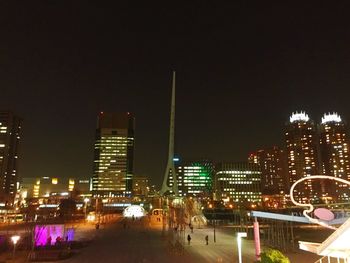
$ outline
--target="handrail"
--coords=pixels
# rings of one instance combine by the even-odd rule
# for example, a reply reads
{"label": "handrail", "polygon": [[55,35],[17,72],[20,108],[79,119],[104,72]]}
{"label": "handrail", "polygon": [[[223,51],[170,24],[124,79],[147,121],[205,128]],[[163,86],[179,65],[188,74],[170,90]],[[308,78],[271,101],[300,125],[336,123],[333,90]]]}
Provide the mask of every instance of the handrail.
{"label": "handrail", "polygon": [[[313,263],[328,263],[335,262],[334,259],[336,260],[337,263],[346,263],[348,262],[347,259],[342,258],[344,259],[339,258],[335,259],[335,258],[328,258],[328,256],[323,256],[323,257],[319,259],[315,262]],[[341,260],[343,261],[340,261]]]}

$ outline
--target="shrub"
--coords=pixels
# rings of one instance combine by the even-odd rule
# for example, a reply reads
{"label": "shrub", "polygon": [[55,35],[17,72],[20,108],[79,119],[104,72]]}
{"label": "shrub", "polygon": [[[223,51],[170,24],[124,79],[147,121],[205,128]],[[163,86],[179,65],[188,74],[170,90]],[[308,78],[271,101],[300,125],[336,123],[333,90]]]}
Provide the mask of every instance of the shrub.
{"label": "shrub", "polygon": [[285,256],[278,250],[273,249],[269,249],[261,253],[261,259],[260,263],[290,263],[289,259]]}

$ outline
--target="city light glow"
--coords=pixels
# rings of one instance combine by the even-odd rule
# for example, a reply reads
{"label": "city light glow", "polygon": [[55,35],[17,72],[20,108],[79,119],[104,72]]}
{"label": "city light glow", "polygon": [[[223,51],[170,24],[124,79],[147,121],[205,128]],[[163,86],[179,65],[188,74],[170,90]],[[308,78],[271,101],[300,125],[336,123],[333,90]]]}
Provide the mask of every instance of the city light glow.
{"label": "city light glow", "polygon": [[132,217],[136,218],[145,216],[146,214],[146,212],[143,207],[142,207],[138,205],[132,205],[128,207],[123,211],[123,216],[128,218],[132,218]]}
{"label": "city light glow", "polygon": [[309,116],[304,112],[299,112],[301,113],[296,112],[294,114],[293,112],[291,116],[290,117],[290,121],[291,123],[299,121],[305,121],[305,122],[309,121]]}
{"label": "city light glow", "polygon": [[335,112],[333,113],[329,113],[327,114],[325,113],[321,120],[321,123],[324,124],[330,122],[340,122],[342,121],[340,116],[336,113]]}
{"label": "city light glow", "polygon": [[14,245],[15,244],[16,244],[20,238],[20,236],[19,235],[15,235],[11,237],[11,239]]}

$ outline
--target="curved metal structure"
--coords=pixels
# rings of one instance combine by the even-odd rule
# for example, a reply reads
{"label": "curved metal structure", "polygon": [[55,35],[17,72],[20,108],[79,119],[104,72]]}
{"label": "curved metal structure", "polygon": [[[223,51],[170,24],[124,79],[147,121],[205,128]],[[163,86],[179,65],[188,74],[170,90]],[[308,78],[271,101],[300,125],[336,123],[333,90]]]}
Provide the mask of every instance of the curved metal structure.
{"label": "curved metal structure", "polygon": [[292,203],[298,206],[304,207],[308,208],[303,211],[303,215],[311,222],[331,229],[335,229],[337,228],[331,226],[325,222],[318,219],[313,218],[308,215],[310,213],[314,211],[314,207],[311,203],[307,204],[304,204],[296,202],[293,195],[294,187],[295,189],[296,185],[302,182],[307,180],[320,179],[324,179],[336,181],[346,184],[350,186],[350,181],[349,181],[339,178],[331,176],[321,175],[316,175],[312,176],[308,176],[300,179],[295,182],[292,186],[290,190],[290,196]]}

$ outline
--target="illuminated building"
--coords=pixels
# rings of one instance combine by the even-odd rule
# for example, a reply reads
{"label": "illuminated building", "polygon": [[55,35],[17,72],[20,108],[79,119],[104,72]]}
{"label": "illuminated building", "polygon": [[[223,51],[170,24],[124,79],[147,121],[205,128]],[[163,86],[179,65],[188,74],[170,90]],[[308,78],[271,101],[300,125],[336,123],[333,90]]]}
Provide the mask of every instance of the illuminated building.
{"label": "illuminated building", "polygon": [[249,155],[248,160],[249,163],[253,163],[258,165],[260,169],[261,173],[261,190],[263,195],[270,195],[281,194],[285,193],[288,189],[287,181],[288,173],[287,159],[286,152],[275,146],[271,148],[264,150],[259,150],[256,152]]}
{"label": "illuminated building", "polygon": [[[344,123],[339,115],[335,113],[323,115],[320,126],[320,145],[322,169],[323,174],[336,177],[347,180],[350,180],[350,168],[349,145],[348,137],[345,123]],[[324,181],[326,188],[324,190],[326,195],[334,198],[340,202],[345,201],[349,201],[350,198],[349,193],[348,186],[337,182]]]}
{"label": "illuminated building", "polygon": [[94,148],[94,161],[92,183],[92,190],[94,195],[97,196],[113,197],[130,196],[132,192],[133,162],[134,156],[134,117],[128,113],[105,113],[101,112],[98,116],[98,121],[96,133],[96,138]]}
{"label": "illuminated building", "polygon": [[[289,184],[290,186],[299,179],[305,177],[312,175],[316,175],[318,172],[318,166],[317,135],[314,123],[304,111],[299,113],[293,113],[290,118],[288,123],[286,125],[286,130],[285,135],[287,152],[288,162]],[[303,187],[298,187],[295,191],[295,198],[301,202],[307,202],[307,200],[313,200],[318,197],[321,190],[321,187],[319,182],[306,181]]]}
{"label": "illuminated building", "polygon": [[212,195],[213,178],[214,174],[214,168],[212,162],[208,161],[199,161],[197,162],[189,162],[182,165],[177,166],[177,170],[179,193],[180,196],[194,196],[211,197]]}
{"label": "illuminated building", "polygon": [[235,203],[239,206],[244,206],[249,207],[253,205],[261,204],[261,200],[262,196],[260,188],[261,182],[261,173],[258,166],[256,164],[242,163],[221,163],[216,166],[215,181],[215,186],[216,198],[224,200]]}
{"label": "illuminated building", "polygon": [[44,177],[39,178],[23,178],[21,184],[22,188],[26,190],[28,198],[47,198],[51,196],[63,196],[68,197],[72,191],[76,189],[74,186],[76,186],[74,179],[69,178],[69,179],[65,178],[59,179],[60,178]]}
{"label": "illuminated building", "polygon": [[21,120],[19,117],[8,111],[1,111],[0,114],[0,201],[12,205],[14,201],[15,196],[19,188],[18,165],[18,155],[20,143],[21,133]]}
{"label": "illuminated building", "polygon": [[144,196],[144,197],[148,195],[149,187],[148,183],[148,179],[147,177],[135,176],[133,179],[133,196]]}

